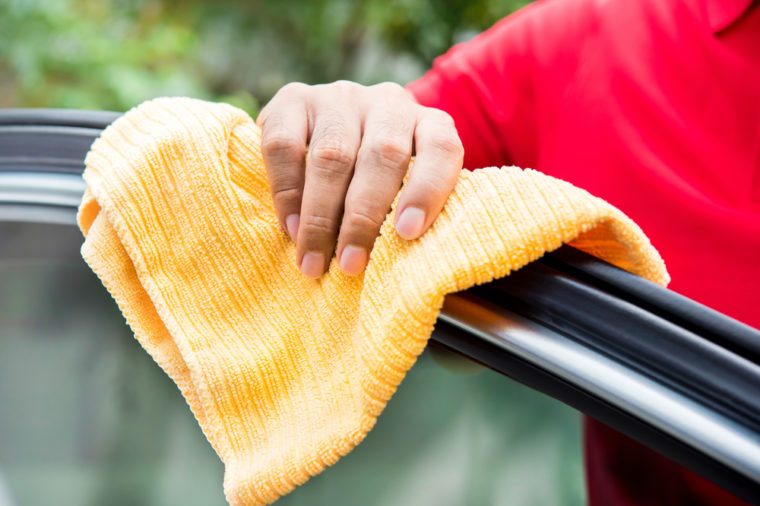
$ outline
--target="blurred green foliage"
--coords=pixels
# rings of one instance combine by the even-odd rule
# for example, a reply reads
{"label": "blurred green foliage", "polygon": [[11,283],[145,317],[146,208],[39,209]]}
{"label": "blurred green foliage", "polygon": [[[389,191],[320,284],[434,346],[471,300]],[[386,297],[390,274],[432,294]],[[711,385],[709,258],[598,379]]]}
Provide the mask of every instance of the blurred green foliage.
{"label": "blurred green foliage", "polygon": [[164,95],[185,95],[231,102],[254,114],[282,85],[291,81],[314,83],[345,79],[368,83],[390,80],[404,83],[417,77],[431,64],[433,58],[458,41],[467,39],[527,2],[523,0],[219,0],[214,2],[197,0],[1,0],[0,5],[0,106],[29,107],[56,107],[124,110],[148,98]]}

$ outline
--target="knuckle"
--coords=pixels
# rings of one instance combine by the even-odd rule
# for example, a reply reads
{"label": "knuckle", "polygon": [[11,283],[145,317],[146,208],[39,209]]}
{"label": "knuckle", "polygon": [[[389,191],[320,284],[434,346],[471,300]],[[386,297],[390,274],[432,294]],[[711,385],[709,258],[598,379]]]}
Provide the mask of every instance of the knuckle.
{"label": "knuckle", "polygon": [[376,84],[372,86],[373,90],[374,90],[383,94],[394,95],[401,95],[406,96],[406,92],[402,86],[396,83],[387,81]]}
{"label": "knuckle", "polygon": [[317,85],[317,87],[320,91],[329,93],[336,92],[342,95],[351,94],[359,90],[362,86],[357,83],[351,81],[345,80],[338,80],[331,83]]}
{"label": "knuckle", "polygon": [[316,214],[311,214],[301,217],[300,228],[308,235],[326,235],[324,234],[332,235],[337,228],[337,224],[332,218]]}
{"label": "knuckle", "polygon": [[281,157],[294,158],[302,156],[305,151],[305,147],[293,136],[283,131],[279,131],[265,136],[262,145],[262,150],[267,156],[274,157]]}
{"label": "knuckle", "polygon": [[334,85],[343,88],[352,90],[357,89],[361,87],[358,83],[352,81],[346,80],[338,80],[334,82]]}
{"label": "knuckle", "polygon": [[455,123],[453,117],[448,113],[440,109],[434,108],[426,108],[426,112],[432,120],[437,124],[442,125],[448,127],[454,127]]}
{"label": "knuckle", "polygon": [[275,207],[280,207],[293,202],[299,202],[302,197],[302,192],[300,188],[294,187],[281,187],[273,190],[273,200],[275,204]]}
{"label": "knuckle", "polygon": [[304,95],[306,91],[310,88],[309,85],[299,82],[291,82],[286,84],[279,90],[277,94],[287,97],[296,97]]}
{"label": "knuckle", "polygon": [[370,150],[379,160],[387,162],[383,165],[395,166],[399,166],[408,160],[411,154],[410,148],[403,143],[396,139],[385,138],[377,141],[371,145]]}
{"label": "knuckle", "polygon": [[433,148],[442,152],[447,155],[459,157],[463,156],[464,151],[460,138],[455,134],[444,132],[438,132],[440,133],[433,134],[430,139],[430,144]]}
{"label": "knuckle", "polygon": [[348,149],[339,144],[323,144],[314,148],[312,152],[314,167],[321,172],[323,172],[327,175],[342,176],[346,174],[350,169],[354,158]]}
{"label": "knuckle", "polygon": [[344,224],[350,232],[356,233],[358,231],[370,231],[377,230],[381,227],[383,219],[366,210],[354,209],[347,214],[344,219]]}

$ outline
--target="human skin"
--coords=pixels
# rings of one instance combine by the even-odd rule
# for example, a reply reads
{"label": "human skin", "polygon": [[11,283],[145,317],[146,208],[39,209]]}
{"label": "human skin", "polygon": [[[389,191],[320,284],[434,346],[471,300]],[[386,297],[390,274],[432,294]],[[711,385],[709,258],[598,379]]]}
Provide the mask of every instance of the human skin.
{"label": "human skin", "polygon": [[374,241],[406,174],[411,157],[415,156],[414,166],[399,198],[395,226],[398,234],[409,241],[420,237],[433,223],[454,187],[463,162],[464,150],[452,119],[446,112],[418,105],[411,94],[398,84],[388,83],[366,86],[346,81],[311,86],[293,82],[280,89],[258,116],[257,123],[262,128],[262,151],[277,216],[283,228],[296,243],[296,261],[303,275],[313,278],[322,276],[335,252],[341,270],[351,275],[358,275],[365,269]]}

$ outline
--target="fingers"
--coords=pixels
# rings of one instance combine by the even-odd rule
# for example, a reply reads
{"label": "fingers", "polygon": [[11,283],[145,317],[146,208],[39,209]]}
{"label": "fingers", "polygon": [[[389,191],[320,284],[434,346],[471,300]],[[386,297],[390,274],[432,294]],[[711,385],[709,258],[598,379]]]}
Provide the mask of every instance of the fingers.
{"label": "fingers", "polygon": [[339,266],[348,274],[360,274],[366,266],[372,247],[406,172],[412,151],[416,151],[417,159],[399,201],[396,228],[401,237],[412,240],[423,234],[436,218],[453,188],[462,165],[463,149],[451,117],[440,111],[419,106],[401,86],[388,83],[368,87],[346,82],[337,82],[327,85],[311,86],[295,83],[284,87],[262,111],[257,121],[262,128],[262,151],[277,215],[282,227],[296,243],[296,263],[306,276],[317,278],[325,272],[336,249]]}
{"label": "fingers", "polygon": [[311,136],[306,164],[305,179],[297,244],[297,261],[303,274],[316,279],[324,273],[333,254],[344,208],[345,196],[353,174],[355,161],[361,138],[361,117],[355,113],[357,107],[352,102],[351,88],[347,86],[343,94],[328,96],[314,105],[314,129]]}
{"label": "fingers", "polygon": [[294,83],[283,88],[261,112],[257,120],[262,129],[262,153],[272,194],[275,211],[282,227],[295,242],[297,234],[304,182],[304,168],[308,129],[308,116],[304,99],[305,85]]}
{"label": "fingers", "polygon": [[455,185],[463,163],[464,150],[451,117],[444,112],[436,109],[426,108],[419,118],[414,135],[416,158],[407,183],[399,199],[396,223],[396,229],[400,236],[409,240],[417,238],[427,230],[438,215]]}
{"label": "fingers", "polygon": [[369,111],[365,120],[364,132],[358,154],[354,173],[346,197],[337,250],[337,256],[340,268],[345,272],[352,275],[360,274],[366,266],[373,244],[379,233],[380,228],[400,187],[411,156],[416,113],[412,103],[405,107],[394,106],[395,90],[387,90],[387,100],[377,100]]}

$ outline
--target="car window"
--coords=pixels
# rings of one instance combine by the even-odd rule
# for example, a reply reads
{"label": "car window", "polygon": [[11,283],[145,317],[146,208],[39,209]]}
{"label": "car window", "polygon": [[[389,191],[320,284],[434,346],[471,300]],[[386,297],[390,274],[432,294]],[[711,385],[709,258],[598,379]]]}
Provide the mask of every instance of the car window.
{"label": "car window", "polygon": [[[0,469],[0,505],[52,504],[125,505],[225,504],[222,489],[223,467],[206,441],[176,387],[135,341],[110,297],[78,255],[82,235],[73,225],[0,222]],[[584,503],[579,413],[564,405],[438,347],[430,347],[413,368],[365,441],[343,460],[277,503],[285,505],[465,505],[572,505]]]}

